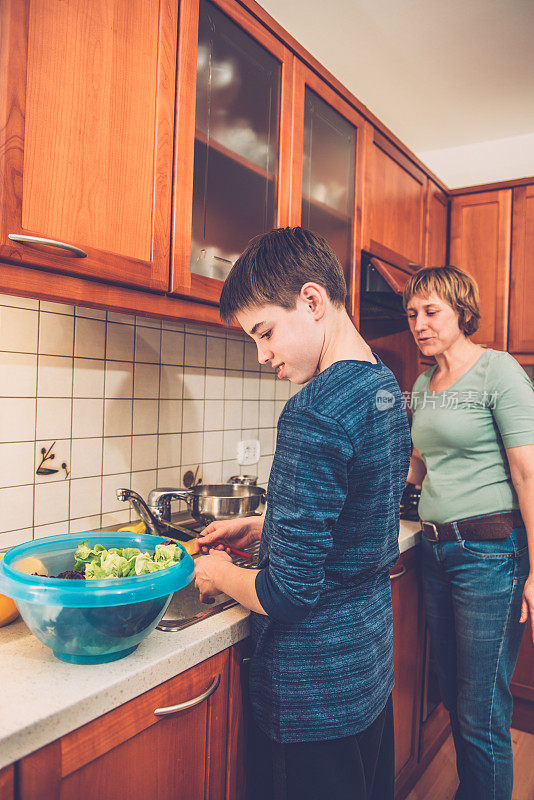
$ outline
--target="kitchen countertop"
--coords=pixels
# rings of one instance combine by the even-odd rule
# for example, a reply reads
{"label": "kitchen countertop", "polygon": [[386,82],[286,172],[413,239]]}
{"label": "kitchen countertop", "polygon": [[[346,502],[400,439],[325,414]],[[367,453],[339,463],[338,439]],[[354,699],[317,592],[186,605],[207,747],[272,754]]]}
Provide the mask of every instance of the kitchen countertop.
{"label": "kitchen countertop", "polygon": [[[0,684],[3,688],[0,704],[0,769],[216,654],[245,638],[249,633],[249,612],[239,605],[173,634],[155,630],[142,642],[134,653],[119,661],[96,665],[73,665],[56,659],[49,648],[38,641],[20,619],[0,629]],[[418,544],[420,527],[418,522],[401,521],[399,544],[401,553]]]}

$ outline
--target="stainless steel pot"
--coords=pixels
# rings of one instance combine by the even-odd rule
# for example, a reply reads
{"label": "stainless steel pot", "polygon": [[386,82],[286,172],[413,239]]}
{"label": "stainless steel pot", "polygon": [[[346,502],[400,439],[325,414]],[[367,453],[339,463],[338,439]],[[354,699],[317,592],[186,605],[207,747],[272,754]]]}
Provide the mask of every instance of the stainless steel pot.
{"label": "stainless steel pot", "polygon": [[164,519],[169,513],[171,500],[182,500],[186,502],[194,518],[200,520],[218,520],[249,515],[257,511],[265,501],[265,490],[260,487],[237,484],[225,484],[205,485],[201,484],[185,490],[170,488],[156,489],[150,492],[148,499],[148,505],[152,513],[160,519]]}
{"label": "stainless steel pot", "polygon": [[257,481],[257,476],[247,475],[236,475],[228,479],[227,483],[232,484],[256,485]]}

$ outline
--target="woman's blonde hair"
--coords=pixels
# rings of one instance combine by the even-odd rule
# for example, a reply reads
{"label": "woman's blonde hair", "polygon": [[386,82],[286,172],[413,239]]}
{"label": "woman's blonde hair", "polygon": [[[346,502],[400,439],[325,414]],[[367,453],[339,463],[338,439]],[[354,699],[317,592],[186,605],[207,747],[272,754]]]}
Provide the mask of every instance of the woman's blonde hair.
{"label": "woman's blonde hair", "polygon": [[405,286],[403,294],[403,303],[405,311],[413,294],[428,297],[434,293],[453,308],[458,314],[458,326],[465,336],[471,336],[478,328],[480,319],[478,286],[475,280],[467,273],[460,269],[453,266],[444,266],[440,267],[423,267],[413,274]]}

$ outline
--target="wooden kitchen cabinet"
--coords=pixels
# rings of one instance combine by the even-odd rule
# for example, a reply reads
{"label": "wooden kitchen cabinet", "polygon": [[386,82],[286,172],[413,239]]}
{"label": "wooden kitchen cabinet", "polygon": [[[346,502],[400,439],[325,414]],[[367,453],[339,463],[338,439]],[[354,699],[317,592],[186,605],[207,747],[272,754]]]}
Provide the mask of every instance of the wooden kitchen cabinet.
{"label": "wooden kitchen cabinet", "polygon": [[534,646],[531,636],[530,621],[526,626],[518,659],[510,687],[514,698],[514,709],[513,726],[534,734]]}
{"label": "wooden kitchen cabinet", "polygon": [[[178,0],[156,0],[152,4],[137,0],[7,0],[2,5],[0,48],[6,93],[0,105],[0,259],[62,273],[166,292],[169,281],[175,84],[178,19]],[[53,244],[14,241],[9,235],[44,238]],[[66,249],[52,243],[65,243]]]}
{"label": "wooden kitchen cabinet", "polygon": [[239,4],[230,0],[184,0],[184,8],[190,8],[189,18],[197,20],[197,37],[179,45],[192,51],[187,57],[181,52],[191,69],[179,71],[178,93],[188,102],[186,108],[178,110],[178,134],[185,147],[177,162],[176,191],[183,196],[175,211],[174,228],[177,234],[173,252],[172,291],[206,301],[218,302],[222,285],[233,263],[252,238],[275,227],[287,224],[289,180],[289,127],[291,111],[291,83],[293,56],[288,49]]}
{"label": "wooden kitchen cabinet", "polygon": [[433,181],[428,180],[427,188],[426,221],[425,255],[424,262],[425,266],[443,266],[447,264],[448,209],[448,197]]}
{"label": "wooden kitchen cabinet", "polygon": [[512,189],[503,189],[495,191],[454,196],[451,203],[450,250],[450,263],[470,273],[477,281],[479,287],[481,317],[478,331],[471,337],[475,342],[500,350],[506,350],[508,342],[508,313],[510,269],[511,219]]}
{"label": "wooden kitchen cabinet", "polygon": [[226,769],[226,800],[247,800],[250,792],[248,783],[247,734],[249,721],[248,684],[248,662],[251,656],[252,648],[250,640],[246,639],[233,646],[230,650],[228,706],[228,735]]}
{"label": "wooden kitchen cabinet", "polygon": [[292,142],[293,150],[291,179],[290,224],[302,226],[324,237],[333,248],[344,270],[348,291],[347,307],[351,315],[357,319],[359,292],[359,271],[361,247],[361,210],[363,202],[363,176],[365,119],[301,61],[295,57],[293,80],[294,84],[292,126]]}
{"label": "wooden kitchen cabinet", "polygon": [[0,800],[15,800],[14,775],[14,766],[11,765],[0,770]]}
{"label": "wooden kitchen cabinet", "polygon": [[513,194],[512,241],[509,332],[508,349],[513,353],[527,353],[534,354],[534,318],[531,311],[534,306],[534,184],[515,188]]}
{"label": "wooden kitchen cabinet", "polygon": [[366,137],[367,141],[365,161],[365,188],[363,248],[374,255],[400,267],[407,267],[410,263],[423,265],[425,257],[425,220],[427,177],[414,163],[380,132],[373,128]]}
{"label": "wooden kitchen cabinet", "polygon": [[396,795],[404,792],[411,783],[417,765],[419,744],[423,647],[424,631],[420,583],[419,548],[415,547],[402,554],[391,575],[392,602],[393,606],[395,685],[393,692],[393,701],[395,732],[395,783]]}
{"label": "wooden kitchen cabinet", "polygon": [[[229,654],[226,650],[100,717],[21,760],[17,765],[17,799],[22,800],[77,800],[88,796],[104,800],[127,797],[131,800],[220,800],[225,797],[227,724],[228,664]],[[215,691],[201,703],[167,716],[154,716],[154,710],[197,698],[213,686],[217,678],[221,680]]]}

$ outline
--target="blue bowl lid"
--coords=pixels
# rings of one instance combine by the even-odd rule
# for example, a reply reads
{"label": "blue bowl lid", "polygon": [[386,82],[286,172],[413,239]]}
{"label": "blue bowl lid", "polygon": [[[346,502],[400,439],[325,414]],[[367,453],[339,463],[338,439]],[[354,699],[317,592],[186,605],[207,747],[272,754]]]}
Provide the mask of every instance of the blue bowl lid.
{"label": "blue bowl lid", "polygon": [[22,559],[30,556],[38,558],[60,551],[62,547],[73,554],[79,544],[87,539],[93,545],[99,543],[106,547],[136,547],[144,551],[153,552],[156,545],[169,540],[149,534],[138,534],[127,532],[102,532],[94,531],[66,536],[46,537],[13,547],[5,555],[0,564],[0,592],[15,600],[50,606],[77,607],[98,607],[115,606],[136,603],[171,594],[190,583],[194,573],[194,562],[183,546],[177,543],[184,553],[181,561],[170,567],[144,575],[115,579],[91,580],[70,580],[36,576],[24,573],[12,566]]}

